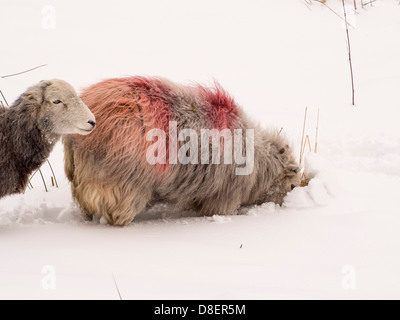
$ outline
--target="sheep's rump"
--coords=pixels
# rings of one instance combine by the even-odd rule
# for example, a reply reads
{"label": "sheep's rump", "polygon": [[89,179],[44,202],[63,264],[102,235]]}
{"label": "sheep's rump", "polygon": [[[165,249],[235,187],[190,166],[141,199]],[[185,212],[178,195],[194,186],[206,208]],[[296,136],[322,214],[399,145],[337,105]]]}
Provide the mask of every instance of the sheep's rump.
{"label": "sheep's rump", "polygon": [[[165,132],[168,145],[171,121],[176,121],[178,133],[187,127],[199,133],[201,129],[231,130],[252,128],[256,130],[255,137],[255,159],[260,152],[257,148],[257,144],[261,143],[262,135],[256,135],[261,131],[249,122],[231,96],[217,84],[212,88],[206,88],[200,85],[188,86],[179,85],[164,79],[135,77],[105,80],[92,86],[82,93],[81,98],[96,117],[97,127],[92,134],[85,136],[71,136],[64,138],[66,160],[65,165],[66,173],[71,183],[73,196],[87,216],[97,215],[105,217],[111,224],[128,224],[137,213],[150,203],[157,201],[167,201],[184,208],[194,208],[207,215],[216,214],[234,214],[241,204],[257,202],[267,182],[271,185],[274,172],[279,170],[277,161],[271,161],[268,175],[260,172],[260,163],[256,161],[254,171],[246,176],[235,175],[235,164],[222,164],[218,165],[206,164],[169,164],[169,145],[166,149],[167,164],[150,165],[146,160],[146,151],[153,142],[146,139],[147,133],[151,130],[157,128]],[[286,141],[274,135],[273,144],[277,144],[274,150],[286,145]],[[179,141],[178,147],[186,143]]]}

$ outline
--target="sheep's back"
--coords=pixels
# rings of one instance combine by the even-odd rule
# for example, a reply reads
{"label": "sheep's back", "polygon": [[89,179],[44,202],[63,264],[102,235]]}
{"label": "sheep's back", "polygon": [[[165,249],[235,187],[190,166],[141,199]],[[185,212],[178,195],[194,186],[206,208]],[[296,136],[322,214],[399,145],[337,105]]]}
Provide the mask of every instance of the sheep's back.
{"label": "sheep's back", "polygon": [[99,155],[99,158],[105,158],[109,161],[146,161],[145,156],[147,148],[154,142],[146,140],[147,133],[153,129],[160,129],[165,132],[168,144],[169,138],[169,126],[172,120],[176,122],[179,130],[186,128],[194,129],[199,134],[201,129],[233,129],[241,126],[240,119],[240,109],[229,95],[217,84],[212,88],[206,88],[200,85],[188,86],[179,85],[164,79],[137,77],[111,79],[96,84],[83,91],[81,98],[96,117],[97,127],[89,136],[74,136],[75,146]]}

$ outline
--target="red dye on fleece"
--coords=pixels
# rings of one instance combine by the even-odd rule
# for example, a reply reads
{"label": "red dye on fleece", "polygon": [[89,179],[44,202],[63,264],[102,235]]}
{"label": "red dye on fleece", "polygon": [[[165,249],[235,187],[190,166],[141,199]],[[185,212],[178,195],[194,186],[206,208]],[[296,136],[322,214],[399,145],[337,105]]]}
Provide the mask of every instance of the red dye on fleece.
{"label": "red dye on fleece", "polygon": [[146,154],[146,148],[154,142],[146,142],[146,135],[149,130],[156,128],[163,130],[168,136],[169,121],[171,116],[170,106],[171,102],[171,89],[160,80],[141,77],[130,77],[126,78],[111,79],[98,83],[84,90],[81,96],[82,101],[89,107],[96,118],[97,127],[90,135],[74,137],[76,144],[81,147],[89,150],[107,161],[116,161],[123,165],[139,157],[143,158]]}
{"label": "red dye on fleece", "polygon": [[206,113],[212,127],[212,128],[220,130],[226,129],[234,129],[237,122],[240,116],[239,113],[239,109],[234,100],[218,83],[215,83],[215,88],[206,88],[202,86],[198,86],[198,89],[203,97],[206,103],[209,105],[206,111]]}

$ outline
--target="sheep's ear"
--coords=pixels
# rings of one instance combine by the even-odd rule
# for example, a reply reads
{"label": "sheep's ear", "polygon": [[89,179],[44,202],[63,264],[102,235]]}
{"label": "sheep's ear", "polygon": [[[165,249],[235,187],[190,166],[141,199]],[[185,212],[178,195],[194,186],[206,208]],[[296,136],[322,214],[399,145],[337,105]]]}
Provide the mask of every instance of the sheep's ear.
{"label": "sheep's ear", "polygon": [[36,85],[29,88],[28,89],[23,95],[24,98],[29,100],[30,101],[35,101],[39,103],[42,103],[44,98],[44,94],[46,89],[51,83],[50,81],[46,81],[42,80]]}
{"label": "sheep's ear", "polygon": [[44,86],[46,87],[52,84],[53,83],[49,80],[41,80],[39,83],[41,87]]}
{"label": "sheep's ear", "polygon": [[35,86],[30,88],[21,96],[30,101],[35,101],[40,102],[41,100],[42,95],[41,93],[42,91],[39,86]]}
{"label": "sheep's ear", "polygon": [[292,164],[287,167],[287,174],[290,175],[296,175],[300,172],[300,168],[296,165]]}
{"label": "sheep's ear", "polygon": [[53,83],[52,82],[47,80],[42,80],[41,82],[40,80],[40,84],[39,82],[41,90],[43,91],[49,86]]}
{"label": "sheep's ear", "polygon": [[34,100],[34,95],[33,94],[28,92],[28,93],[25,94],[26,98],[28,98],[30,100]]}
{"label": "sheep's ear", "polygon": [[47,81],[43,80],[40,82],[41,96],[41,103],[44,103],[45,99],[45,94],[46,88],[52,84],[51,81]]}

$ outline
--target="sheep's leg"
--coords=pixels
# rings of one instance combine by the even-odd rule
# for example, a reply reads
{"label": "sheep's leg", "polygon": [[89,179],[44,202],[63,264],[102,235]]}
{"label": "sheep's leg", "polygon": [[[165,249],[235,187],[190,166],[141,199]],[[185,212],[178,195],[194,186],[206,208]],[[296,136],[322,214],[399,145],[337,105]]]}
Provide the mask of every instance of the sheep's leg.
{"label": "sheep's leg", "polygon": [[73,195],[81,208],[83,220],[91,220],[93,216],[103,217],[112,225],[123,226],[128,224],[132,221],[136,214],[140,213],[146,206],[150,200],[153,193],[144,189],[123,187],[119,184],[114,184],[109,182],[91,181],[89,183],[83,184],[73,188]]}
{"label": "sheep's leg", "polygon": [[100,213],[111,225],[124,226],[132,222],[135,216],[144,209],[145,209],[151,198],[152,192],[141,189],[131,189],[125,190],[115,186],[112,191],[106,194],[103,200]]}
{"label": "sheep's leg", "polygon": [[104,194],[101,191],[101,183],[86,183],[82,182],[78,184],[74,180],[71,185],[72,196],[81,209],[81,217],[86,221],[91,221],[94,215],[100,217],[101,200]]}

